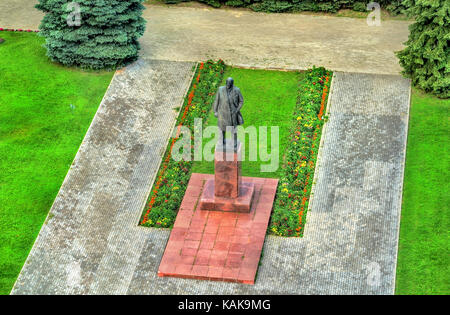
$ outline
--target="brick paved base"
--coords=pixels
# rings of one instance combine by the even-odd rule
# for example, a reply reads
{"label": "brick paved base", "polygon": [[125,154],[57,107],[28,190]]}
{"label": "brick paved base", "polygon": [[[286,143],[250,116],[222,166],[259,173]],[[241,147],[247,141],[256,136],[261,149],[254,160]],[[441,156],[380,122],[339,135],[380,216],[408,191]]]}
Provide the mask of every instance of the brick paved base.
{"label": "brick paved base", "polygon": [[242,181],[239,187],[240,192],[238,197],[234,198],[218,197],[214,195],[215,187],[215,179],[206,180],[200,200],[199,205],[199,209],[204,210],[211,210],[233,212],[250,212],[254,194],[255,190],[254,184],[252,182],[243,180]]}
{"label": "brick paved base", "polygon": [[278,179],[271,179],[243,177],[243,181],[253,183],[255,188],[253,204],[249,213],[239,213],[203,210],[198,206],[200,196],[207,180],[212,179],[215,175],[210,175],[194,173],[191,178],[173,228],[158,271],[158,276],[162,277],[166,276],[210,280],[237,282],[249,284],[254,284],[256,274],[267,229],[278,182]]}

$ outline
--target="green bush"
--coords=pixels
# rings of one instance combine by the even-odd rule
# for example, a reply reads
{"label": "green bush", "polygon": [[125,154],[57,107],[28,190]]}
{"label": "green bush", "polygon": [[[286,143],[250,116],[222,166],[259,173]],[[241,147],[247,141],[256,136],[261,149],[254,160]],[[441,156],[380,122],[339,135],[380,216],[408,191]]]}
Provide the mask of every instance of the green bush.
{"label": "green bush", "polygon": [[402,13],[406,10],[407,6],[404,0],[392,0],[390,1],[385,1],[384,6],[390,13],[396,15]]}
{"label": "green bush", "polygon": [[[94,69],[112,69],[129,63],[137,59],[139,47],[138,38],[143,35],[145,28],[145,21],[142,17],[142,12],[144,8],[142,4],[143,0],[78,0],[71,2],[64,0],[40,0],[36,7],[46,13],[40,25],[40,33],[46,40],[47,55],[54,61],[70,66]],[[70,5],[75,2],[80,6],[80,23],[70,26],[68,20],[73,21],[73,9]]]}
{"label": "green bush", "polygon": [[[270,12],[286,12],[311,11],[336,12],[340,9],[345,8],[351,8],[357,11],[366,11],[367,5],[370,1],[344,0],[196,0],[218,8],[223,4],[236,7],[248,7],[255,11]],[[404,8],[403,0],[377,0],[378,3],[392,13],[396,14],[401,13]],[[185,2],[191,0],[164,0],[165,3],[176,3]]]}
{"label": "green bush", "polygon": [[406,48],[397,54],[400,59],[400,63],[404,69],[403,73],[412,79],[413,84],[427,92],[430,92],[442,98],[450,98],[450,52],[448,43],[450,39],[450,3],[445,0],[434,0],[430,1],[418,0],[407,0],[406,3],[409,8],[406,13],[416,18],[416,22],[410,26],[410,33]]}
{"label": "green bush", "polygon": [[365,2],[354,2],[352,9],[355,11],[362,12],[368,11],[367,10],[367,3]]}

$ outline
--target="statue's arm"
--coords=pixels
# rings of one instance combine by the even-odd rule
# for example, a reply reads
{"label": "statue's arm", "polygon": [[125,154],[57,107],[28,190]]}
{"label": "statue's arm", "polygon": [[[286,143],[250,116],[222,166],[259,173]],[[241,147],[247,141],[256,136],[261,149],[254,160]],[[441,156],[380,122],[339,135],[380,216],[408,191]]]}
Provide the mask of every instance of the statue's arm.
{"label": "statue's arm", "polygon": [[215,117],[218,117],[218,114],[219,100],[220,102],[219,97],[220,99],[219,95],[220,90],[218,90],[216,94],[215,99],[213,104],[213,108]]}
{"label": "statue's arm", "polygon": [[243,96],[239,88],[238,92],[238,96],[239,100],[238,106],[236,110],[236,112],[241,110],[242,106],[243,108],[244,101]]}

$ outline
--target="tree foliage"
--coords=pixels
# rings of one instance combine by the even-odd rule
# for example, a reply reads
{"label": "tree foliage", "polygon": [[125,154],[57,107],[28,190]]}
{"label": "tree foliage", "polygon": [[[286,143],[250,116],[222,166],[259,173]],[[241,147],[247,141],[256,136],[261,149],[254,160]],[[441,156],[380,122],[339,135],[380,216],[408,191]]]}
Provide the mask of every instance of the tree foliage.
{"label": "tree foliage", "polygon": [[414,85],[426,91],[443,98],[450,98],[450,52],[449,48],[450,32],[450,2],[443,0],[407,0],[408,10],[408,14],[415,17],[416,22],[410,26],[410,33],[406,48],[397,54],[400,59],[400,63],[404,69],[404,74],[411,78]]}
{"label": "tree foliage", "polygon": [[[138,38],[143,35],[145,28],[145,21],[142,17],[142,12],[144,8],[142,4],[143,0],[78,0],[74,1],[62,0],[40,0],[36,7],[46,13],[40,25],[40,34],[45,37],[48,56],[53,60],[68,66],[78,66],[83,68],[100,69],[110,69],[118,67],[133,61],[137,58],[139,47]],[[79,7],[79,23],[76,23],[76,12]]]}

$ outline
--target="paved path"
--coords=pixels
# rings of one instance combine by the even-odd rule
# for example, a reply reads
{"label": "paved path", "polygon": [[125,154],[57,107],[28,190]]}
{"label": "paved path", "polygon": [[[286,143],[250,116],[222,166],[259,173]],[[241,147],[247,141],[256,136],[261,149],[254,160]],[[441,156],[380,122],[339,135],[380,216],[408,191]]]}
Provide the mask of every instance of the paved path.
{"label": "paved path", "polygon": [[15,28],[30,29],[37,30],[43,17],[43,13],[33,7],[39,2],[36,0],[2,0],[0,3],[0,27],[5,28]]}
{"label": "paved path", "polygon": [[[304,69],[315,66],[324,66],[332,70],[352,72],[398,74],[401,70],[394,52],[402,49],[402,43],[406,41],[409,33],[408,26],[410,22],[388,20],[382,22],[380,27],[369,27],[364,19],[355,19],[349,18],[295,14],[269,14],[240,10],[227,10],[208,8],[169,7],[151,5],[145,10],[144,17],[148,20],[146,33],[141,40],[143,49],[141,55],[154,59],[178,61],[203,61],[207,59],[223,59],[227,64],[267,68]],[[43,14],[32,7],[36,0],[11,0],[0,3],[0,27],[30,28],[37,29]]]}
{"label": "paved path", "polygon": [[335,73],[330,99],[329,120],[325,127],[315,181],[314,192],[303,238],[267,237],[256,284],[252,286],[241,284],[157,277],[157,272],[170,232],[166,230],[139,228],[137,224],[176,114],[172,109],[180,104],[191,75],[192,64],[142,60],[116,75],[89,130],[72,167],[51,210],[49,220],[44,226],[13,289],[12,294],[66,294],[73,293],[96,294],[293,294],[393,294],[394,285],[399,222],[408,119],[410,82],[398,76]]}

